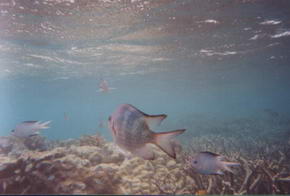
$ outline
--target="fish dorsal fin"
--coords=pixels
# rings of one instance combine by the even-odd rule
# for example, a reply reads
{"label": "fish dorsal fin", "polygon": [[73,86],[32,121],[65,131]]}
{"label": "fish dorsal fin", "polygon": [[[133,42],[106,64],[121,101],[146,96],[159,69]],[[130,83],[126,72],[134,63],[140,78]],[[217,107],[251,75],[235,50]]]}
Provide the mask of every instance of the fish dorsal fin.
{"label": "fish dorsal fin", "polygon": [[35,123],[39,121],[32,120],[30,121],[24,121],[21,123]]}
{"label": "fish dorsal fin", "polygon": [[126,105],[133,110],[134,110],[142,114],[144,117],[146,124],[150,127],[148,128],[153,129],[157,126],[161,124],[160,123],[168,116],[166,114],[152,115],[147,114],[138,109],[132,105],[130,104],[124,104]]}
{"label": "fish dorsal fin", "polygon": [[168,116],[164,114],[156,115],[147,115],[147,113],[144,117],[147,124],[150,128],[151,129],[153,129],[161,124],[161,122]]}

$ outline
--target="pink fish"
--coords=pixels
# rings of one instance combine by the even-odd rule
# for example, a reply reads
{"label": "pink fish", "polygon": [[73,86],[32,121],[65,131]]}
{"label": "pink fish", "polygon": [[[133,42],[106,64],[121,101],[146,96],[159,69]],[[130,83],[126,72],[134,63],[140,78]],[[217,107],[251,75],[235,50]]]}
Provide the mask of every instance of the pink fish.
{"label": "pink fish", "polygon": [[149,115],[144,113],[133,106],[128,104],[121,104],[116,110],[109,118],[109,128],[111,129],[113,138],[115,143],[122,149],[130,152],[135,155],[143,158],[147,160],[152,160],[155,158],[153,150],[150,146],[149,143],[157,145],[163,151],[173,158],[176,158],[175,145],[173,138],[178,135],[183,133],[186,129],[182,129],[168,132],[155,133],[149,128],[155,125],[158,125],[168,116],[164,114],[156,115]]}
{"label": "pink fish", "polygon": [[109,85],[107,81],[103,79],[100,83],[99,85],[99,89],[98,92],[102,92],[105,93],[115,89],[117,88],[109,87]]}
{"label": "pink fish", "polygon": [[64,120],[69,120],[69,117],[67,113],[65,111],[64,116]]}
{"label": "pink fish", "polygon": [[108,92],[109,90],[109,86],[107,81],[106,80],[102,80],[100,84],[99,85],[100,91],[103,92]]}
{"label": "pink fish", "polygon": [[222,170],[226,170],[230,172],[234,172],[228,167],[231,166],[240,166],[240,164],[235,162],[230,162],[222,161],[223,156],[210,152],[206,152],[208,151],[204,152],[201,152],[196,155],[192,157],[190,157],[189,163],[193,170],[201,174],[210,175],[222,175],[224,174]]}

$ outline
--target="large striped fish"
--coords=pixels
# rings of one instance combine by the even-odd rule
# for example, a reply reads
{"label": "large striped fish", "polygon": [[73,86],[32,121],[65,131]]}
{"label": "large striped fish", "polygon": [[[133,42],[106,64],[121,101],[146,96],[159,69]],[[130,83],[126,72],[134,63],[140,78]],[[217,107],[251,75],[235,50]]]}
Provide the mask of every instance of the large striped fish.
{"label": "large striped fish", "polygon": [[174,147],[173,137],[183,133],[186,129],[182,129],[168,132],[154,133],[150,128],[161,123],[168,115],[163,114],[159,115],[149,115],[144,113],[133,106],[128,104],[121,104],[112,114],[109,118],[109,128],[111,129],[114,141],[119,147],[147,160],[151,160],[155,158],[154,156],[153,149],[147,144],[151,143],[156,145],[174,159],[176,155]]}

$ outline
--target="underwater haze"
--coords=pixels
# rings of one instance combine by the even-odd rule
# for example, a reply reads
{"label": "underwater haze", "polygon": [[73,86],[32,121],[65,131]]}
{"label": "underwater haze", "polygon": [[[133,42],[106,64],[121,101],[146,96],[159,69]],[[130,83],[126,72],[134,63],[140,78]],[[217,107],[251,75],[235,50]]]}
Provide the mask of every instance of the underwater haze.
{"label": "underwater haze", "polygon": [[[140,0],[104,0],[100,1],[78,0],[56,0],[2,1],[0,3],[0,95],[0,132],[2,136],[9,135],[18,123],[29,120],[51,121],[50,128],[40,132],[48,138],[60,140],[98,133],[111,141],[111,134],[107,127],[108,118],[118,105],[125,103],[131,104],[148,114],[165,114],[169,115],[157,131],[167,131],[180,128],[187,128],[186,132],[179,137],[182,144],[190,137],[215,131],[218,124],[230,122],[240,119],[262,119],[282,117],[284,124],[271,130],[272,137],[289,140],[290,100],[290,2],[286,0],[161,0],[154,1]],[[107,81],[109,88],[108,92],[100,91],[99,85],[102,80]],[[228,135],[232,130],[219,130],[220,134]],[[246,134],[257,134],[254,129]]]}
{"label": "underwater haze", "polygon": [[290,0],[0,0],[0,194],[66,194],[171,195],[201,195],[290,194]]}

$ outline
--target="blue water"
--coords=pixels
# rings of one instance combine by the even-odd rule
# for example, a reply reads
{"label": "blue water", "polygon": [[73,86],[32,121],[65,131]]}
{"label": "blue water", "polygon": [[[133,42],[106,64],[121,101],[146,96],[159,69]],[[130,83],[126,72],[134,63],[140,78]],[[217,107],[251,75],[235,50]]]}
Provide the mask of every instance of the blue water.
{"label": "blue water", "polygon": [[[242,118],[259,118],[265,110],[269,109],[290,118],[290,54],[290,2],[285,0],[253,1],[207,1],[201,0],[187,1],[183,0],[169,1],[101,1],[33,1],[29,4],[24,1],[9,2],[0,4],[1,11],[0,24],[1,29],[0,38],[0,135],[8,135],[17,123],[27,120],[52,120],[51,127],[41,133],[51,139],[60,139],[75,138],[85,134],[99,133],[110,140],[111,136],[106,126],[99,127],[100,122],[107,122],[108,117],[120,103],[130,103],[146,113],[153,114],[166,113],[168,117],[157,131],[161,131],[186,128],[187,132],[180,138],[194,135],[196,127],[193,123],[209,123],[213,128],[216,121],[230,121]],[[107,93],[98,92],[99,83],[104,78],[113,89]],[[65,113],[69,119],[64,118]]]}

